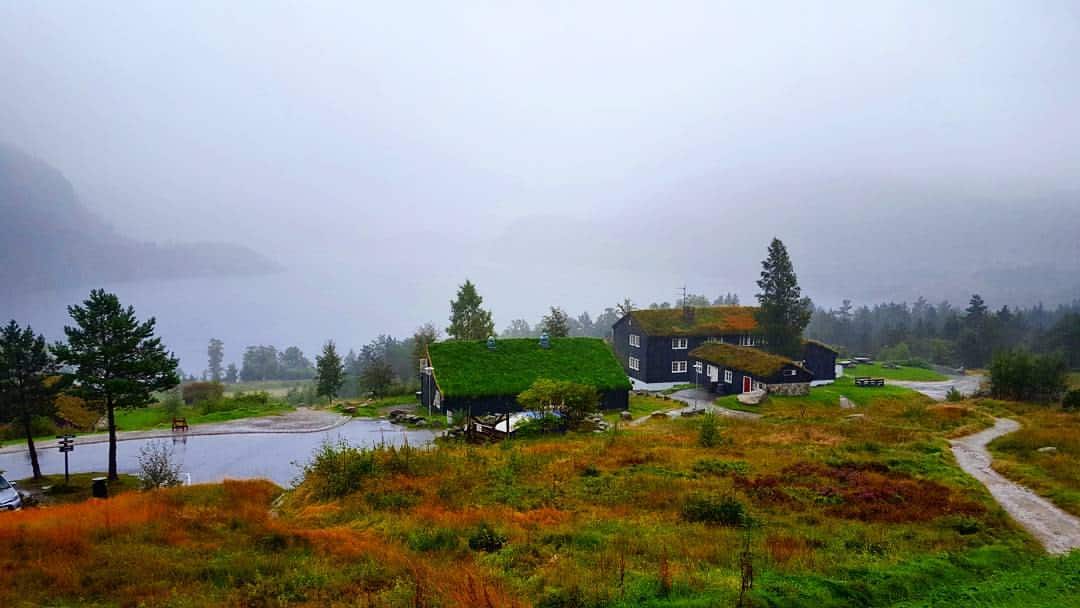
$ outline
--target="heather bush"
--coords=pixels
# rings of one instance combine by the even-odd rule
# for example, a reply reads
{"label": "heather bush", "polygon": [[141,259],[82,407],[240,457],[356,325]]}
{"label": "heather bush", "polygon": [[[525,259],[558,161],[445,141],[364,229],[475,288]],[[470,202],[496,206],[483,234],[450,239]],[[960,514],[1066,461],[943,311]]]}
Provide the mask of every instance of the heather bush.
{"label": "heather bush", "polygon": [[747,518],[743,504],[733,497],[697,494],[689,497],[684,501],[681,512],[682,517],[685,521],[727,526],[738,526],[744,524]]}
{"label": "heather bush", "polygon": [[138,475],[143,489],[151,489],[181,485],[181,466],[174,462],[172,447],[164,441],[150,441],[141,448],[137,459],[139,467]]}
{"label": "heather bush", "polygon": [[469,548],[475,551],[492,552],[497,551],[503,547],[507,540],[505,536],[499,533],[486,523],[481,523],[475,531],[470,536],[468,540]]}

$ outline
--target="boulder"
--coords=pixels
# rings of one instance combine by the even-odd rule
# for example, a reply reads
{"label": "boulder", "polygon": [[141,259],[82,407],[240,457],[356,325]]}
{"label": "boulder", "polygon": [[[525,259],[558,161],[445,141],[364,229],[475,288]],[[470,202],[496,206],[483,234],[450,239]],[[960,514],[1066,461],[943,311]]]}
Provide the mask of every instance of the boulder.
{"label": "boulder", "polygon": [[851,409],[856,406],[847,398],[842,395],[839,399],[839,407],[842,409]]}
{"label": "boulder", "polygon": [[767,395],[766,391],[762,390],[755,390],[748,392],[739,394],[736,400],[745,405],[759,405],[766,399]]}
{"label": "boulder", "polygon": [[853,414],[845,416],[846,419],[850,419],[855,420],[864,418],[866,416],[863,414]]}
{"label": "boulder", "polygon": [[668,416],[666,412],[662,411],[657,411],[650,414],[651,419],[652,418],[667,418]]}
{"label": "boulder", "polygon": [[1038,448],[1036,452],[1045,453],[1055,453],[1059,450],[1053,446],[1043,446],[1045,447]]}

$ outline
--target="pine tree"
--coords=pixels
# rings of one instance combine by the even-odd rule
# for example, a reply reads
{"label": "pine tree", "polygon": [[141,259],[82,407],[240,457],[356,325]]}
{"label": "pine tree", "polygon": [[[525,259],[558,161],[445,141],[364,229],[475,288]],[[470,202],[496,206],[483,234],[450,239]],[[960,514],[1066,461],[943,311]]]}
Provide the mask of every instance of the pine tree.
{"label": "pine tree", "polygon": [[8,420],[19,426],[25,435],[34,479],[41,479],[42,475],[34,442],[32,424],[35,417],[51,415],[55,410],[53,392],[49,377],[56,373],[57,366],[47,349],[44,335],[35,335],[31,327],[21,328],[13,319],[0,333],[0,420]]}
{"label": "pine tree", "polygon": [[223,342],[213,337],[209,342],[208,347],[208,369],[209,379],[214,382],[220,382],[222,378]]}
{"label": "pine tree", "polygon": [[177,359],[166,351],[159,338],[154,336],[156,321],[153,317],[139,323],[133,307],[122,308],[118,296],[95,289],[83,304],[68,306],[68,312],[77,325],[64,327],[68,343],[55,345],[52,350],[59,362],[74,367],[75,393],[89,402],[102,404],[106,411],[109,435],[108,476],[110,480],[118,480],[116,452],[117,440],[116,434],[115,409],[145,406],[153,400],[152,393],[170,389],[179,384]]}
{"label": "pine tree", "polygon": [[542,318],[541,325],[541,331],[548,334],[550,338],[563,337],[567,337],[570,332],[570,327],[568,314],[562,308],[554,306],[550,308],[550,313]]}
{"label": "pine tree", "polygon": [[447,328],[447,332],[452,338],[462,340],[482,340],[495,334],[494,324],[491,313],[481,307],[483,300],[472,283],[467,279],[464,284],[460,286],[455,300],[451,302],[451,309],[450,324]]}
{"label": "pine tree", "polygon": [[327,397],[332,402],[339,392],[344,381],[344,367],[341,357],[337,354],[335,343],[330,339],[325,344],[321,355],[316,357],[317,382],[317,395]]}
{"label": "pine tree", "polygon": [[812,306],[810,300],[802,297],[796,274],[785,246],[779,239],[774,238],[769,246],[767,258],[762,262],[763,269],[757,284],[761,291],[757,296],[760,308],[756,315],[758,323],[761,328],[770,351],[790,357],[797,357],[801,351],[802,332],[809,323],[812,313]]}

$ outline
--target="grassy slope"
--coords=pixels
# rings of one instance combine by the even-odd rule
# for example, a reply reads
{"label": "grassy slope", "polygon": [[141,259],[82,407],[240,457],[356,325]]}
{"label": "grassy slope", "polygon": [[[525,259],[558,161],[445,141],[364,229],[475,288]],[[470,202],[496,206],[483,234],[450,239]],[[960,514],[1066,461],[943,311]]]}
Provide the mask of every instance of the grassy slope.
{"label": "grassy slope", "polygon": [[902,367],[898,369],[885,368],[879,363],[860,364],[853,368],[844,369],[844,375],[848,377],[861,376],[870,376],[890,380],[913,381],[945,381],[947,377],[932,370],[916,367]]}
{"label": "grassy slope", "polygon": [[[1056,407],[991,401],[983,401],[984,406],[1021,421],[1023,429],[992,441],[989,448],[994,458],[994,468],[1002,474],[1031,488],[1067,511],[1080,516],[1080,412],[1065,412]],[[1053,446],[1057,451],[1050,453],[1039,452],[1038,448]]]}
{"label": "grassy slope", "polygon": [[[412,606],[418,594],[428,606],[512,606],[516,598],[539,605],[706,606],[735,604],[743,534],[736,529],[686,522],[679,515],[687,498],[700,493],[738,498],[758,524],[751,535],[755,574],[754,605],[827,607],[891,605],[1054,606],[1080,592],[1075,562],[1040,557],[1037,548],[996,506],[983,487],[957,469],[943,437],[986,424],[987,414],[969,404],[934,404],[913,392],[870,399],[860,421],[822,400],[773,399],[761,421],[721,420],[721,445],[705,449],[696,443],[701,418],[657,421],[613,434],[572,434],[484,446],[444,445],[435,450],[380,452],[372,465],[354,469],[364,476],[358,490],[338,500],[318,499],[319,476],[294,491],[272,518],[267,511],[276,491],[263,483],[231,483],[128,496],[112,500],[109,524],[100,511],[68,512],[62,507],[17,515],[23,525],[0,529],[0,545],[16,547],[0,554],[0,570],[12,573],[11,584],[0,587],[0,600],[48,604],[79,602],[160,605],[325,605],[360,601],[361,605]],[[468,541],[484,521],[506,538],[506,546],[492,553],[469,550]],[[671,402],[637,399],[632,407],[647,408]],[[22,529],[19,544],[5,536]],[[59,541],[70,550],[54,551]]]}
{"label": "grassy slope", "polygon": [[[91,496],[92,478],[107,476],[102,471],[93,473],[79,473],[70,475],[70,480],[66,485],[63,474],[53,475],[47,475],[41,480],[36,481],[32,478],[21,480],[17,483],[21,490],[39,492],[45,487],[51,486],[47,493],[41,499],[43,504],[50,505],[73,503],[88,500]],[[108,483],[110,496],[114,496],[135,489],[139,487],[139,480],[135,475],[121,475],[119,480]]]}
{"label": "grassy slope", "polygon": [[[183,406],[177,415],[186,418],[189,425],[220,422],[239,419],[280,414],[295,409],[285,403],[271,402],[263,406],[240,407],[216,412],[204,413],[196,406]],[[144,408],[117,411],[116,418],[117,428],[122,431],[143,430],[171,427],[172,416],[158,404]]]}
{"label": "grassy slope", "polygon": [[[838,407],[840,397],[844,396],[857,405],[866,405],[877,399],[893,398],[908,399],[919,399],[918,394],[908,388],[886,384],[882,387],[855,387],[853,376],[846,376],[838,379],[832,384],[813,387],[808,397],[796,397],[772,396],[761,406],[748,406],[738,403],[736,394],[718,398],[715,403],[721,406],[742,411],[761,413],[767,413],[775,406],[787,407],[793,404],[808,404],[829,407]],[[846,411],[848,414],[857,412]]]}

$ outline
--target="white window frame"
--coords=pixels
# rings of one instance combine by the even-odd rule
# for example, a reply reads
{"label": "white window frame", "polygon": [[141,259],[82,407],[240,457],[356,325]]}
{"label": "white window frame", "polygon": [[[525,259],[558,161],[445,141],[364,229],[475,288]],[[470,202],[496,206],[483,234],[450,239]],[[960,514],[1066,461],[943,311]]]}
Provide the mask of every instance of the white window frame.
{"label": "white window frame", "polygon": [[629,345],[632,347],[640,347],[640,335],[634,334],[629,334],[628,338],[629,340]]}
{"label": "white window frame", "polygon": [[630,356],[628,359],[628,366],[630,370],[636,371],[640,371],[640,361],[637,357]]}
{"label": "white window frame", "polygon": [[726,384],[732,384],[733,382],[733,374],[732,370],[725,370],[724,373],[724,380]]}
{"label": "white window frame", "polygon": [[782,372],[784,376],[795,376],[797,375],[797,371],[793,369],[786,369]]}
{"label": "white window frame", "polygon": [[688,362],[685,360],[679,360],[677,361],[672,361],[672,365],[671,367],[672,373],[687,373],[688,369]]}
{"label": "white window frame", "polygon": [[684,350],[688,349],[688,338],[677,338],[672,338],[672,350]]}
{"label": "white window frame", "polygon": [[739,343],[740,346],[755,346],[756,341],[754,336],[750,334],[747,334],[740,336]]}
{"label": "white window frame", "polygon": [[703,363],[697,360],[694,364],[694,368],[696,373],[703,373],[704,370]]}

